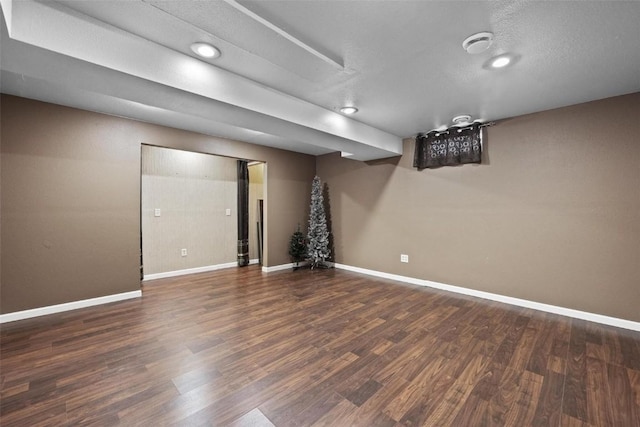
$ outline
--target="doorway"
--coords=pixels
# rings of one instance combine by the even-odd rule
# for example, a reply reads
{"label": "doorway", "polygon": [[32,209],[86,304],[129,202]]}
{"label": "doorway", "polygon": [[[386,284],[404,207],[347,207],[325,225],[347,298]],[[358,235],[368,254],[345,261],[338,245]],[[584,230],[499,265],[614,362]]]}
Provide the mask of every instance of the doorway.
{"label": "doorway", "polygon": [[[146,145],[141,147],[141,230],[142,278],[147,280],[213,270],[237,265],[237,234],[238,230],[237,199],[237,159],[221,156]],[[258,197],[264,198],[264,180],[265,164],[260,162],[250,162],[249,209],[250,224],[256,224]],[[249,246],[251,263],[259,263],[258,236],[255,226],[249,228]]]}

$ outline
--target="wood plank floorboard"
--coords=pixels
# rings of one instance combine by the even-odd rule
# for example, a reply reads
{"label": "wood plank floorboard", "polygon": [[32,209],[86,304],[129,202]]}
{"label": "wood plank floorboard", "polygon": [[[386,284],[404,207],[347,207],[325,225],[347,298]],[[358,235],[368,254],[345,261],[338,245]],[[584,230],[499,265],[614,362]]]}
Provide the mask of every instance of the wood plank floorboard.
{"label": "wood plank floorboard", "polygon": [[300,270],[264,274],[257,265],[145,282],[142,298],[4,324],[0,328],[0,426],[277,426],[595,426],[640,427],[640,333],[465,296],[337,270]]}

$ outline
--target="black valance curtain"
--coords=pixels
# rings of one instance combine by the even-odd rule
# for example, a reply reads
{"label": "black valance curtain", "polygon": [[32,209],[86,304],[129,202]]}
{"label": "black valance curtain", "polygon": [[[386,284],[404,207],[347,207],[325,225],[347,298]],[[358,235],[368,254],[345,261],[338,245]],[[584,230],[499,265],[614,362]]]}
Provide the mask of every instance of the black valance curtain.
{"label": "black valance curtain", "polygon": [[467,128],[452,128],[442,132],[432,131],[426,134],[421,134],[416,137],[414,160],[413,166],[419,169],[432,168],[470,163],[480,163],[482,151],[482,132],[480,124],[475,124]]}
{"label": "black valance curtain", "polygon": [[248,235],[249,230],[248,217],[249,189],[249,183],[248,162],[244,160],[237,160],[237,207],[238,229],[237,256],[238,266],[245,266],[249,264],[249,258]]}

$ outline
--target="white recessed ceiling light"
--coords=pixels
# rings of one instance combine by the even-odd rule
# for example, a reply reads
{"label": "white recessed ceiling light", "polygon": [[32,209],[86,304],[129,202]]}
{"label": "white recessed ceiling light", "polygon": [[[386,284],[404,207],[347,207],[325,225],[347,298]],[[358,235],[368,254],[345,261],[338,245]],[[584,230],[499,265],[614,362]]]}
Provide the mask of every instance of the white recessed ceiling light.
{"label": "white recessed ceiling light", "polygon": [[350,106],[345,106],[340,109],[340,112],[347,115],[352,115],[358,112],[358,110],[356,107]]}
{"label": "white recessed ceiling light", "polygon": [[510,64],[511,63],[511,59],[509,56],[505,55],[501,55],[491,60],[490,64],[492,68],[502,68]]}
{"label": "white recessed ceiling light", "polygon": [[196,42],[191,45],[191,50],[199,56],[205,58],[216,58],[220,56],[221,52],[215,47],[207,43],[201,42]]}
{"label": "white recessed ceiling light", "polygon": [[488,49],[492,44],[494,35],[490,32],[481,32],[472,35],[465,39],[462,44],[463,48],[470,54],[478,54]]}

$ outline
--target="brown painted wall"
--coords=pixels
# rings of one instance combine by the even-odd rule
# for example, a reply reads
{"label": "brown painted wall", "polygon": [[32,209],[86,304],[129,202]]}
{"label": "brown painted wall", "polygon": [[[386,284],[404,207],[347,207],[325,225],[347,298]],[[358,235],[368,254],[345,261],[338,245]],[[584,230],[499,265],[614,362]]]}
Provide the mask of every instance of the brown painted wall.
{"label": "brown painted wall", "polygon": [[[343,264],[449,284],[636,321],[640,321],[640,139],[640,93],[504,120],[486,131],[485,164],[418,171],[412,167],[414,140],[406,139],[403,157],[369,164],[343,159],[333,154],[317,158],[317,173],[329,186],[336,261]],[[400,253],[409,254],[409,264],[400,263]]]}
{"label": "brown painted wall", "polygon": [[141,143],[254,160],[266,161],[266,233],[265,266],[288,263],[288,240],[298,222],[304,223],[307,216],[311,181],[315,171],[315,157],[138,122],[11,96],[1,95],[1,262],[0,313],[6,313],[139,289],[140,183],[140,161]]}
{"label": "brown painted wall", "polygon": [[[487,130],[485,165],[418,171],[412,168],[413,140],[406,140],[404,157],[365,164],[330,155],[316,158],[284,151],[3,95],[1,99],[1,260],[0,313],[5,313],[139,289],[138,255],[139,251],[140,143],[266,161],[267,266],[287,263],[288,238],[298,222],[307,223],[310,184],[315,168],[329,187],[336,262],[639,321],[640,283],[640,142],[635,126],[640,118],[640,93],[505,120]],[[410,264],[399,263],[400,252],[410,254]]]}

